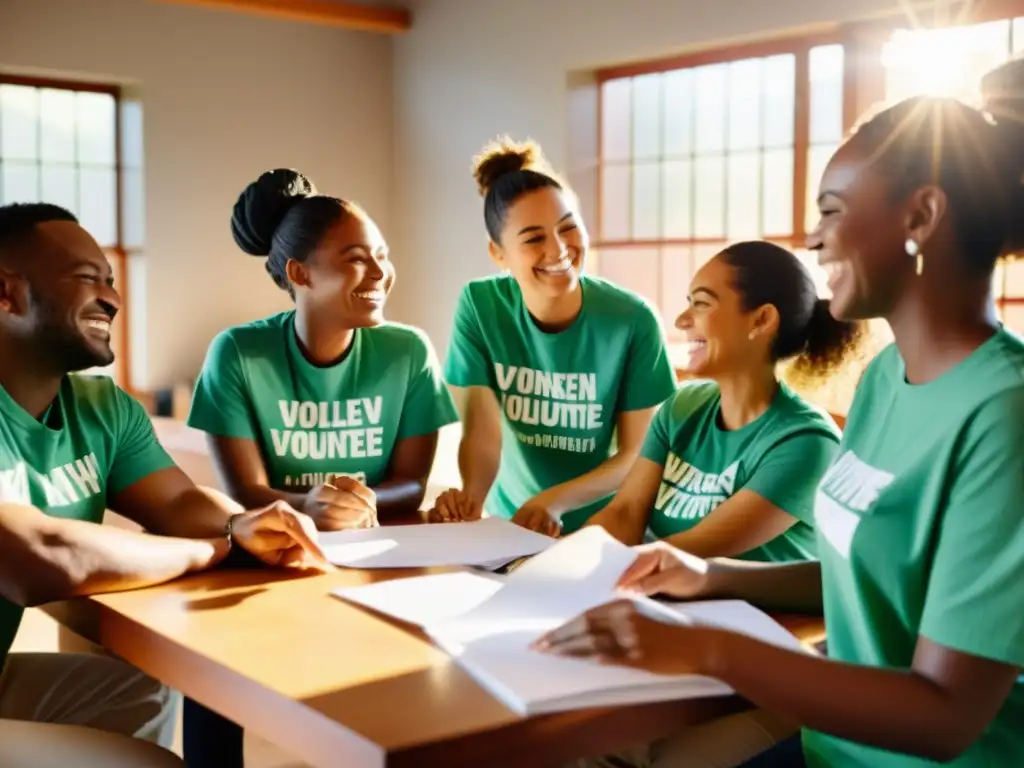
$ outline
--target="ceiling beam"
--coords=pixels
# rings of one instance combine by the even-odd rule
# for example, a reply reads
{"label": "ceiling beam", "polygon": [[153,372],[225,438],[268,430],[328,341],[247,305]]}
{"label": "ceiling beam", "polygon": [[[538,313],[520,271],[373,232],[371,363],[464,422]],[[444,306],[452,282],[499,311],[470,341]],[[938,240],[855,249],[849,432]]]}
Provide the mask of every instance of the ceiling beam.
{"label": "ceiling beam", "polygon": [[412,14],[408,9],[394,7],[367,5],[355,2],[346,2],[339,0],[154,0],[168,4],[199,6],[220,9],[343,28],[392,34],[404,33],[411,28]]}

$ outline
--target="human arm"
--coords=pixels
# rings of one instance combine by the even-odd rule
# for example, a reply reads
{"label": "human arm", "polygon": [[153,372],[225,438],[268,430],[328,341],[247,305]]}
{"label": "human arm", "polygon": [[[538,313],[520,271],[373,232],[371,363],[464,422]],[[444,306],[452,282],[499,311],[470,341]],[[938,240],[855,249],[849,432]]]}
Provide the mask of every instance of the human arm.
{"label": "human arm", "polygon": [[837,439],[834,435],[816,432],[794,434],[775,445],[761,461],[743,487],[692,527],[666,538],[669,544],[701,557],[735,557],[760,547],[784,533],[799,521],[813,525],[813,506],[817,485],[837,452]]}
{"label": "human arm", "polygon": [[752,703],[811,729],[883,749],[907,753],[938,761],[950,761],[964,752],[981,735],[1006,699],[1020,670],[1003,663],[955,651],[921,637],[910,670],[877,668],[843,663],[766,644],[749,636],[706,627],[681,626],[649,618],[633,602],[622,600],[595,609],[550,633],[537,644],[540,650],[572,656],[593,656],[663,674],[696,674],[720,679]]}
{"label": "human arm", "polygon": [[501,412],[497,398],[491,388],[480,386],[450,388],[461,417],[463,430],[458,450],[458,462],[462,489],[449,489],[440,495],[428,518],[434,522],[478,519],[482,514],[484,502],[497,476],[501,453]]}
{"label": "human arm", "polygon": [[601,526],[613,537],[624,544],[631,546],[639,544],[643,541],[651,509],[654,504],[662,478],[664,466],[643,456],[638,456],[626,476],[618,492],[610,503],[587,521],[584,526]]}
{"label": "human arm", "polygon": [[82,595],[138,588],[164,582],[190,572],[213,567],[228,554],[228,539],[224,536],[197,539],[173,538],[129,531],[112,526],[48,516],[33,506],[2,504],[0,508],[0,595],[19,605],[32,606]]}
{"label": "human arm", "polygon": [[[1024,438],[1024,391],[1015,391],[991,400],[968,422],[950,461],[943,505],[933,524],[934,545],[930,557],[913,656],[908,661],[909,669],[851,665],[802,656],[743,637],[714,630],[673,627],[669,633],[659,628],[641,653],[649,662],[718,677],[756,704],[802,722],[812,729],[873,746],[948,762],[966,751],[993,721],[1024,665],[1024,612],[1019,587],[1024,577],[1024,527],[1020,523],[1020,499],[1024,497],[1024,458],[1017,449]],[[592,648],[607,643],[608,631],[576,632],[575,645]],[[644,630],[634,625],[631,630],[616,630],[618,636],[639,635]],[[589,618],[583,625],[595,626],[602,623]],[[841,616],[842,605],[832,607]]]}
{"label": "human arm", "polygon": [[554,534],[557,530],[557,520],[562,514],[607,496],[620,487],[638,456],[656,407],[623,412],[617,415],[617,449],[615,453],[591,471],[565,482],[548,488],[527,501],[515,514],[512,521],[532,529]]}

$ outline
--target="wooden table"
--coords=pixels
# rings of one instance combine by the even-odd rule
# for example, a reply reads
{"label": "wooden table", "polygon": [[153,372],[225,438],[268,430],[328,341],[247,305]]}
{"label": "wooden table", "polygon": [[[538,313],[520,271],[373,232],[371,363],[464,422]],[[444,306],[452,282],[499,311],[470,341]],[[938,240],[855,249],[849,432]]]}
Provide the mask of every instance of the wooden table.
{"label": "wooden table", "polygon": [[[445,570],[342,570],[326,575],[302,576],[264,570],[208,572],[143,590],[97,596],[48,607],[52,616],[158,679],[316,766],[427,766],[499,768],[524,764],[523,750],[531,767],[559,766],[576,757],[617,750],[670,734],[686,724],[697,724],[749,706],[737,697],[722,697],[521,718],[492,697],[416,629],[366,611],[329,595],[332,588]],[[168,420],[154,420],[159,436],[176,460],[198,483],[216,484],[208,453],[194,431]],[[804,642],[814,643],[824,635],[820,619],[779,617]]]}
{"label": "wooden table", "polygon": [[[522,718],[504,707],[416,630],[372,614],[328,594],[334,588],[442,569],[391,571],[340,570],[327,575],[297,576],[258,570],[210,572],[152,588],[87,598],[100,642],[114,654],[316,766],[510,766],[523,764],[521,750],[529,750],[529,765],[555,766],[582,755],[619,749],[669,734],[683,725],[699,723],[748,706],[735,696]],[[782,618],[783,622],[807,643],[821,638],[821,621],[809,618]]]}

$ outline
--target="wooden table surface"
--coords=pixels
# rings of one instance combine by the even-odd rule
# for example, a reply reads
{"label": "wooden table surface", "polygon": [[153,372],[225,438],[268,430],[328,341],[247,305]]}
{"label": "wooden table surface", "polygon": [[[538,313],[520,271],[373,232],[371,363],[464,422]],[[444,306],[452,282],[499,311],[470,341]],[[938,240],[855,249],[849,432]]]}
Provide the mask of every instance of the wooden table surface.
{"label": "wooden table surface", "polygon": [[[261,570],[213,571],[154,587],[81,599],[67,612],[55,607],[52,615],[157,679],[230,718],[315,766],[465,766],[497,768],[524,764],[523,750],[530,766],[559,766],[574,758],[626,748],[749,706],[736,696],[579,711],[524,719],[506,708],[415,629],[330,596],[331,589],[446,569],[364,570],[341,569],[331,574],[308,576]],[[214,484],[205,448],[189,430],[158,422],[158,432],[172,454],[197,482]],[[823,636],[822,622],[817,618],[779,617],[782,623],[808,644]]]}
{"label": "wooden table surface", "polygon": [[[442,569],[392,571],[343,570],[318,576],[297,576],[258,570],[210,572],[152,588],[87,598],[96,609],[97,637],[106,648],[163,682],[231,718],[315,766],[521,766],[520,748],[530,750],[530,765],[558,765],[585,754],[620,749],[744,707],[736,696],[521,718],[492,697],[415,629],[381,617],[329,595],[333,588]],[[820,639],[822,626],[816,618],[781,618],[805,642]]]}

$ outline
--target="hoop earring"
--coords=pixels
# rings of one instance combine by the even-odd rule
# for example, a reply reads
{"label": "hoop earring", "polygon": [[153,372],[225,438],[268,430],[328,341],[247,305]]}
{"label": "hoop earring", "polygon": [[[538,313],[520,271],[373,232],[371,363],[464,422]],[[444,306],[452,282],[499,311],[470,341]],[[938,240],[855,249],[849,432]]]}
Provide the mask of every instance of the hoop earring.
{"label": "hoop earring", "polygon": [[905,250],[908,256],[915,259],[915,269],[916,275],[920,276],[923,271],[923,255],[917,242],[911,238],[907,238],[905,245]]}

